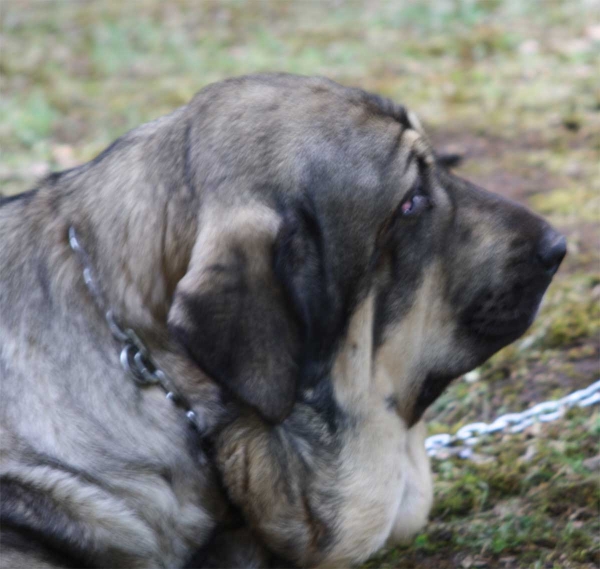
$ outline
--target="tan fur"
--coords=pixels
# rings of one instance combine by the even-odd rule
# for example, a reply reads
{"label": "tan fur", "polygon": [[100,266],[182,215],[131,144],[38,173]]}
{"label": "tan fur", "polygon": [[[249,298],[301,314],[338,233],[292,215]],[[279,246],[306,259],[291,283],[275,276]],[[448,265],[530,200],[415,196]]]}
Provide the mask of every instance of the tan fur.
{"label": "tan fur", "polygon": [[423,379],[424,371],[437,361],[444,361],[454,357],[453,352],[456,348],[453,341],[455,323],[452,317],[452,310],[439,295],[438,290],[444,274],[439,266],[433,266],[427,270],[410,311],[393,330],[391,330],[378,355],[376,367],[380,381],[387,381],[398,402],[399,413],[408,421],[408,414],[413,407],[415,398]]}
{"label": "tan fur", "polygon": [[[385,408],[386,396],[392,393],[398,382],[410,384],[409,375],[402,368],[391,369],[380,362],[375,369],[372,358],[373,300],[371,295],[357,310],[351,321],[346,339],[334,366],[333,377],[336,399],[342,408],[352,416],[353,426],[344,436],[343,450],[339,461],[325,469],[314,469],[320,479],[315,485],[333,486],[340,492],[342,506],[337,519],[339,530],[335,546],[325,553],[310,546],[312,522],[303,527],[302,504],[287,504],[280,496],[281,489],[273,487],[277,466],[272,464],[267,445],[274,442],[267,427],[255,421],[242,418],[223,434],[225,442],[220,457],[226,483],[235,501],[241,504],[267,541],[277,543],[277,536],[293,534],[297,540],[303,535],[305,557],[297,560],[302,564],[324,567],[345,567],[365,559],[385,544],[405,541],[419,531],[426,522],[433,495],[429,462],[424,449],[425,427],[421,421],[409,430],[401,417]],[[299,414],[304,410],[297,407],[295,412]]]}

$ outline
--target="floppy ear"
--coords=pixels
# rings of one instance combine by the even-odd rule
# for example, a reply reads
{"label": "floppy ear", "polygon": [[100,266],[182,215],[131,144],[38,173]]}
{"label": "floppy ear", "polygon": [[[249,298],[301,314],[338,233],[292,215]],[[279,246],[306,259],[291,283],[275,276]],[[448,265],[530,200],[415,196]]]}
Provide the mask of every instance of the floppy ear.
{"label": "floppy ear", "polygon": [[303,321],[312,311],[299,289],[306,282],[312,266],[307,255],[310,248],[304,247],[300,255],[295,252],[303,239],[298,231],[291,228],[293,221],[264,206],[251,206],[221,215],[213,214],[203,222],[187,273],[178,284],[169,317],[169,329],[203,370],[238,399],[253,407],[269,422],[282,422],[289,414],[294,404],[299,374],[299,366],[305,335]]}
{"label": "floppy ear", "polygon": [[441,165],[445,168],[450,169],[454,168],[460,165],[463,161],[465,155],[458,153],[436,153],[436,159],[437,163]]}

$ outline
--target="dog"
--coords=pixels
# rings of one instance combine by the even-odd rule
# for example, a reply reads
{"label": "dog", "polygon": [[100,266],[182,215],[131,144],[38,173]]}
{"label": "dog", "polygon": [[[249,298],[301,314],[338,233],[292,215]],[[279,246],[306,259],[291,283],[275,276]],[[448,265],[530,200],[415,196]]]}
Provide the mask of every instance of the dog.
{"label": "dog", "polygon": [[231,79],[204,88],[187,106],[126,134],[86,165],[48,176],[36,189],[0,203],[0,372],[2,380],[1,494],[2,568],[96,567],[135,568],[247,565],[345,566],[364,560],[383,545],[408,538],[425,524],[432,500],[432,483],[424,443],[423,413],[451,382],[523,334],[532,322],[543,295],[566,252],[565,239],[539,217],[519,205],[485,191],[449,172],[437,157],[416,116],[392,101],[321,78],[266,74]]}

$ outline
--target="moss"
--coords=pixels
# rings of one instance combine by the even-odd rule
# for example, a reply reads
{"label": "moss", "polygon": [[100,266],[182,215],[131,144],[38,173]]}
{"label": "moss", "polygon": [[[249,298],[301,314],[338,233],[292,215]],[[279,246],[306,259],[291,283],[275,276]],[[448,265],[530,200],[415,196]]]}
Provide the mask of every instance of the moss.
{"label": "moss", "polygon": [[489,488],[490,494],[494,497],[500,498],[519,494],[522,488],[525,468],[520,467],[514,468],[508,468],[503,465],[500,468],[496,465],[486,467],[485,474],[485,478]]}
{"label": "moss", "polygon": [[597,299],[593,298],[581,298],[564,304],[561,308],[561,310],[554,314],[552,320],[549,325],[543,340],[544,344],[549,347],[560,347],[573,345],[577,341],[586,338],[594,339],[600,330],[600,305]]}
{"label": "moss", "polygon": [[565,188],[561,188],[548,193],[538,194],[530,198],[531,204],[539,211],[545,214],[575,217],[579,220],[585,221],[596,222],[600,221],[600,195],[591,188],[580,186]]}
{"label": "moss", "polygon": [[480,510],[485,504],[489,492],[489,488],[487,483],[469,471],[460,478],[450,483],[439,483],[436,488],[436,499],[432,515],[450,518],[457,516],[462,516],[471,512]]}

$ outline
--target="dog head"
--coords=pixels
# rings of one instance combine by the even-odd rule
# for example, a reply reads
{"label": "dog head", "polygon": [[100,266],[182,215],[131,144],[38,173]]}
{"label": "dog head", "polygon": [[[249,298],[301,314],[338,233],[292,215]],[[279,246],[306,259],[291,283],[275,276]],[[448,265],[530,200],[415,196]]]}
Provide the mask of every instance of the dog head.
{"label": "dog head", "polygon": [[[199,229],[188,270],[178,285],[169,317],[170,329],[201,367],[240,401],[255,408],[267,421],[280,422],[288,415],[300,391],[313,388],[329,377],[338,387],[349,381],[345,376],[364,373],[364,381],[386,376],[400,414],[412,426],[452,379],[469,370],[521,335],[531,323],[544,292],[565,253],[565,239],[530,211],[456,177],[439,164],[416,117],[390,101],[319,78],[272,75],[229,80],[202,90],[187,108],[189,183],[201,194]],[[335,366],[341,349],[359,350],[368,362],[363,371]],[[356,322],[358,311],[367,301],[372,308]],[[348,333],[358,325],[361,334]]]}

